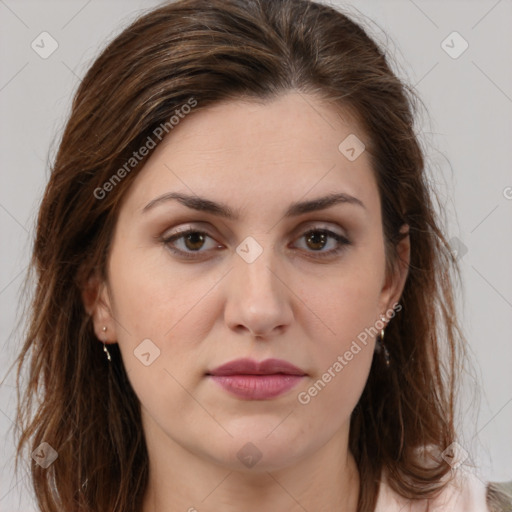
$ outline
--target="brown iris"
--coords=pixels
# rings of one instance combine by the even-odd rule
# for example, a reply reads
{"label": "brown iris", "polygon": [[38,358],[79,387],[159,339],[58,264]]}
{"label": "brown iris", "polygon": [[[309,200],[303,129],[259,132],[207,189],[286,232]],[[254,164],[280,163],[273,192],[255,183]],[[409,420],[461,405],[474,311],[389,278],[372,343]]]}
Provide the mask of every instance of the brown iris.
{"label": "brown iris", "polygon": [[[193,251],[201,248],[205,238],[203,234],[196,232],[198,233],[190,233],[185,236],[185,244],[187,248],[188,249]],[[201,244],[198,246],[194,245],[196,244]],[[191,244],[188,243],[190,242]]]}
{"label": "brown iris", "polygon": [[322,245],[320,246],[322,247],[312,247],[310,248],[317,249],[321,249],[325,246],[326,240],[326,234],[321,232],[311,232],[307,237],[306,239],[308,244],[312,241],[313,245],[318,244]]}

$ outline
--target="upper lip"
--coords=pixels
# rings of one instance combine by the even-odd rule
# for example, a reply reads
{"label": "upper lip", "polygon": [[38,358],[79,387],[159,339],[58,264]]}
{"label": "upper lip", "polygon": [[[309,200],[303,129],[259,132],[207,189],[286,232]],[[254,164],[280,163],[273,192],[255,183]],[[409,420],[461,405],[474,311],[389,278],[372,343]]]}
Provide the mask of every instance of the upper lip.
{"label": "upper lip", "polygon": [[272,358],[264,360],[260,362],[252,359],[245,358],[243,359],[237,359],[224,364],[206,373],[209,375],[220,376],[239,375],[243,374],[248,375],[264,375],[277,374],[300,375],[307,375],[304,371],[292,364],[284,360]]}

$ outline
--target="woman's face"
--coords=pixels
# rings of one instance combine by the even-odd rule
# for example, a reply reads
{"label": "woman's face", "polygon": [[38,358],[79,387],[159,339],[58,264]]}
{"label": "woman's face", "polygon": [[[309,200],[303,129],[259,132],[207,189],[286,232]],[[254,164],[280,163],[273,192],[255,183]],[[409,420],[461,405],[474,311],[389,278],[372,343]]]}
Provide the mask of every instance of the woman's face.
{"label": "woman's face", "polygon": [[[312,454],[334,440],[347,444],[349,419],[367,380],[380,318],[399,298],[407,272],[386,279],[384,243],[378,190],[367,152],[355,143],[366,139],[359,127],[313,96],[290,93],[264,105],[256,102],[231,101],[189,114],[154,151],[124,198],[114,235],[108,266],[108,283],[102,294],[105,305],[97,308],[94,317],[98,338],[106,338],[100,329],[106,324],[108,341],[118,343],[131,384],[142,405],[143,426],[149,446],[155,438],[163,449],[183,450],[231,469],[256,471],[283,468]],[[236,365],[224,371],[218,367],[238,359],[253,359],[253,366]],[[337,194],[344,200],[315,206],[315,200]],[[400,250],[408,260],[407,238]],[[260,367],[255,364],[270,359],[279,360]],[[182,200],[169,198],[170,193],[187,197]],[[281,364],[284,360],[295,367],[295,371]],[[193,234],[178,236],[189,229]]]}

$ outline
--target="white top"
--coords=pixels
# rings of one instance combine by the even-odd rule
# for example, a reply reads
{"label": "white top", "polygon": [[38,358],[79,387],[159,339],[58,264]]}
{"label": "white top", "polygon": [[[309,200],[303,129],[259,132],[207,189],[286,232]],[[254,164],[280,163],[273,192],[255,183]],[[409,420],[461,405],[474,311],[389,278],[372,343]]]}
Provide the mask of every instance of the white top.
{"label": "white top", "polygon": [[455,472],[453,480],[449,483],[438,497],[430,500],[426,499],[414,501],[401,497],[391,489],[384,478],[380,485],[375,512],[439,512],[443,511],[454,512],[489,512],[486,502],[486,491],[487,485],[474,474],[460,466]]}

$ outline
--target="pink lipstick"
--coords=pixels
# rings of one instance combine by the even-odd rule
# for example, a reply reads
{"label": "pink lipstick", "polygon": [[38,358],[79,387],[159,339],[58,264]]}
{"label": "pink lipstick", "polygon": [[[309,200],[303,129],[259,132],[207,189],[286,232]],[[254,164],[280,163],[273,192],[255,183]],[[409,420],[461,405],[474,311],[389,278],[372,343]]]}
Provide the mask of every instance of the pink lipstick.
{"label": "pink lipstick", "polygon": [[277,359],[268,359],[260,362],[250,359],[237,359],[222,365],[206,373],[210,378],[230,393],[241,398],[249,400],[264,400],[273,398],[283,394],[298,384],[306,374],[303,370],[286,361]]}

